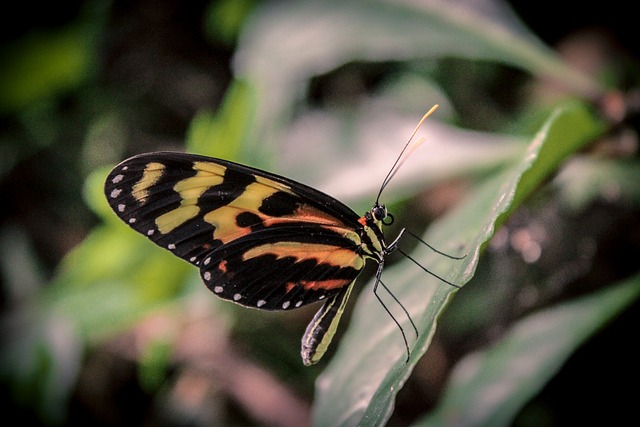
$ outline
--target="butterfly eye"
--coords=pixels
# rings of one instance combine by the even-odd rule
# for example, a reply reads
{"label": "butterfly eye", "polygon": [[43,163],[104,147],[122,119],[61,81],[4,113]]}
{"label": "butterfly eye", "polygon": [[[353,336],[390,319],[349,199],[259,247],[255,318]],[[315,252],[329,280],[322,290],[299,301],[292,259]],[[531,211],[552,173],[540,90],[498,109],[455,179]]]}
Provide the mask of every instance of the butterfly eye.
{"label": "butterfly eye", "polygon": [[371,212],[375,221],[380,221],[384,220],[387,216],[387,211],[385,206],[383,205],[377,205],[377,204],[372,208]]}

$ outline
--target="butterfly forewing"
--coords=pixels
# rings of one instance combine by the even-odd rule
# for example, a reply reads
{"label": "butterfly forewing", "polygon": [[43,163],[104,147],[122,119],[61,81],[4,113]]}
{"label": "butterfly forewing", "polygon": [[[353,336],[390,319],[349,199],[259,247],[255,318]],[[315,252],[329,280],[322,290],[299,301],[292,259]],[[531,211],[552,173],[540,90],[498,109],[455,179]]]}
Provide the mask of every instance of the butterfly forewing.
{"label": "butterfly forewing", "polygon": [[358,215],[337,200],[312,188],[280,176],[219,159],[179,153],[152,153],[136,156],[116,166],[106,179],[105,192],[111,208],[127,224],[159,245],[200,268],[202,278],[211,291],[222,298],[247,306],[270,310],[294,308],[335,295],[342,286],[350,285],[365,264],[361,253]]}

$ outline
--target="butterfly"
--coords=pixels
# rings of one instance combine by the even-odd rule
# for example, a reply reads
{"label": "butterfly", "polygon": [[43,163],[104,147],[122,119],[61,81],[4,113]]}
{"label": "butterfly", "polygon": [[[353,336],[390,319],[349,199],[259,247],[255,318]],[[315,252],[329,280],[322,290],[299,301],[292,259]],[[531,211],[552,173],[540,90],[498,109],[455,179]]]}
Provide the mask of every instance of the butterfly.
{"label": "butterfly", "polygon": [[[421,123],[436,109],[437,104],[423,117],[385,179],[372,208],[360,216],[341,202],[313,188],[282,176],[222,159],[175,152],[152,152],[132,157],[115,166],[105,180],[105,194],[110,206],[120,219],[156,244],[197,267],[206,286],[217,296],[244,306],[264,310],[290,310],[321,301],[325,301],[308,326],[302,339],[301,355],[305,366],[319,362],[332,339],[356,280],[369,258],[378,264],[374,292],[377,290],[386,256],[397,249],[404,230],[390,244],[385,241],[382,226],[391,224],[393,217],[379,201],[382,191],[406,158],[417,145],[409,146]],[[392,316],[401,329],[408,355],[409,349],[406,337],[398,321]],[[416,336],[417,329],[411,320]]]}

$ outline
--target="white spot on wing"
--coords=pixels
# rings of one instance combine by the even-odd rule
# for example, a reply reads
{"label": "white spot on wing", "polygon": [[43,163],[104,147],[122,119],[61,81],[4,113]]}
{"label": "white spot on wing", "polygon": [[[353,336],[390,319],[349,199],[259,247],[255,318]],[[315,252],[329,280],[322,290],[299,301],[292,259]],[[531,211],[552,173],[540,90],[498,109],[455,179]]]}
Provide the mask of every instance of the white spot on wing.
{"label": "white spot on wing", "polygon": [[115,189],[110,193],[110,197],[112,198],[116,198],[121,194],[122,190],[120,189]]}
{"label": "white spot on wing", "polygon": [[266,301],[264,300],[259,300],[257,303],[257,307],[261,307],[265,305],[266,303]]}
{"label": "white spot on wing", "polygon": [[194,256],[190,258],[189,261],[192,262],[196,261],[196,257]]}
{"label": "white spot on wing", "polygon": [[118,174],[112,179],[112,183],[115,184],[121,182],[124,177],[124,175],[122,174]]}
{"label": "white spot on wing", "polygon": [[233,300],[236,301],[240,300],[242,297],[242,295],[238,293],[237,293],[233,296]]}
{"label": "white spot on wing", "polygon": [[[203,278],[207,281],[209,281],[211,278],[211,273],[207,271],[203,274]],[[219,287],[216,287],[216,289],[221,287],[217,286]]]}
{"label": "white spot on wing", "polygon": [[147,235],[150,236],[154,234],[155,230],[151,229],[150,228],[147,232]]}
{"label": "white spot on wing", "polygon": [[302,305],[303,301],[301,300],[302,301],[298,301],[295,305],[295,307],[300,307]]}
{"label": "white spot on wing", "polygon": [[132,224],[136,222],[136,218],[130,218],[128,221],[129,224]]}
{"label": "white spot on wing", "polygon": [[204,260],[204,265],[208,265],[210,263],[211,259],[212,258],[208,257]]}
{"label": "white spot on wing", "polygon": [[167,246],[167,247],[169,250],[173,250],[177,248],[176,247],[175,244],[172,243]]}
{"label": "white spot on wing", "polygon": [[124,212],[124,211],[126,207],[126,205],[124,204],[119,204],[117,208],[119,212]]}
{"label": "white spot on wing", "polygon": [[290,303],[291,302],[287,301],[283,303],[282,306],[283,309],[287,309],[290,305]]}
{"label": "white spot on wing", "polygon": [[221,293],[223,291],[223,287],[221,286],[217,286],[215,287],[214,288],[214,293]]}

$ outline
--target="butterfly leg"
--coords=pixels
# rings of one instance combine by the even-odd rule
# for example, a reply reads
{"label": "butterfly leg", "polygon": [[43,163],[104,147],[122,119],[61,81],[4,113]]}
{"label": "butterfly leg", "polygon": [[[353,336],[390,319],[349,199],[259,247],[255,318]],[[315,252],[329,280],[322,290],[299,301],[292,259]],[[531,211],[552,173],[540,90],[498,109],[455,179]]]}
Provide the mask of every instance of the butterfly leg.
{"label": "butterfly leg", "polygon": [[404,343],[407,355],[406,362],[408,362],[410,357],[410,350],[404,329],[388,308],[381,298],[377,293],[378,285],[381,284],[394,299],[402,308],[409,319],[414,329],[417,337],[418,333],[416,326],[404,307],[399,301],[389,290],[381,281],[381,276],[384,265],[384,261],[379,263],[378,268],[376,274],[376,280],[374,286],[373,292],[377,299],[384,309],[396,324],[400,330]]}
{"label": "butterfly leg", "polygon": [[[393,252],[397,249],[398,244],[403,235],[407,230],[405,228],[401,229],[399,233],[393,241],[384,248],[384,255],[387,255]],[[411,234],[413,233],[408,233]]]}

